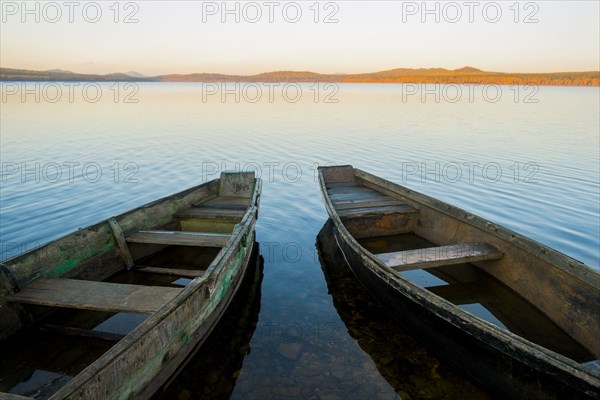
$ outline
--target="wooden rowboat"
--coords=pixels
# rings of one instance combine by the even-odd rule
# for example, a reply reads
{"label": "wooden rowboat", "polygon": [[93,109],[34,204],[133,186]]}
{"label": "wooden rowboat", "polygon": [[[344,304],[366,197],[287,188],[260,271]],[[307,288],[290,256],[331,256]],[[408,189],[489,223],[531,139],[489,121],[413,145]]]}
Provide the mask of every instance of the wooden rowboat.
{"label": "wooden rowboat", "polygon": [[[14,356],[10,341],[26,330],[42,330],[50,336],[57,332],[72,336],[73,346],[82,337],[91,340],[112,341],[105,352],[81,370],[52,371],[66,376],[61,387],[51,384],[24,394],[38,398],[64,399],[69,398],[102,399],[150,398],[191,357],[193,350],[207,338],[235,294],[244,275],[254,247],[254,232],[262,182],[251,172],[222,173],[220,178],[155,202],[68,235],[40,248],[4,262],[1,268],[0,318],[0,337],[6,345],[2,349],[0,391],[9,392],[20,379],[14,378],[9,365],[18,355]],[[108,332],[96,327],[122,315],[139,315],[143,319],[125,333]],[[30,398],[20,395],[0,392],[0,398]],[[99,347],[90,345],[90,354]],[[76,322],[81,322],[81,326],[72,326]]]}
{"label": "wooden rowboat", "polygon": [[600,399],[600,373],[596,366],[600,357],[600,274],[578,261],[534,241],[453,206],[349,166],[319,168],[320,186],[327,210],[333,222],[336,242],[353,273],[362,284],[396,319],[434,351],[488,391],[499,398],[530,399]]}

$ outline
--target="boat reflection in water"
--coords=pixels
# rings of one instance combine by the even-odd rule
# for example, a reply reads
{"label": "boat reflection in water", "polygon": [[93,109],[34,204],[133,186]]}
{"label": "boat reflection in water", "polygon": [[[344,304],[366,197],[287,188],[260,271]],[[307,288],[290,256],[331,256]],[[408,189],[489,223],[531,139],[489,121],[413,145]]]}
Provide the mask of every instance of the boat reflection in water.
{"label": "boat reflection in water", "polygon": [[246,275],[237,293],[216,327],[201,347],[195,351],[185,366],[164,389],[155,396],[155,400],[180,399],[226,399],[230,398],[243,363],[244,357],[250,353],[250,341],[256,328],[261,302],[261,286],[263,278],[263,260],[259,252],[259,246],[257,242]]}
{"label": "boat reflection in water", "polygon": [[403,399],[449,399],[453,398],[486,399],[490,397],[436,358],[401,327],[366,291],[349,269],[335,241],[333,234],[331,220],[328,220],[317,236],[317,246],[322,269],[336,310],[346,326],[350,335],[356,340],[361,348],[371,357],[380,373]]}

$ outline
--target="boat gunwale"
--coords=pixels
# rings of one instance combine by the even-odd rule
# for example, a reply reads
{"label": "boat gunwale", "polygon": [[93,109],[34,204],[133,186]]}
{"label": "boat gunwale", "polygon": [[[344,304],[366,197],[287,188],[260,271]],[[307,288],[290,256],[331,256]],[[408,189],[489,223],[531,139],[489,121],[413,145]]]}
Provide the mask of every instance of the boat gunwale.
{"label": "boat gunwale", "polygon": [[[600,387],[600,372],[586,367],[567,357],[528,340],[507,330],[502,329],[458,307],[449,301],[431,292],[398,273],[379,260],[375,255],[364,248],[346,228],[338,214],[328,194],[325,179],[323,175],[323,169],[329,168],[352,167],[348,166],[337,166],[319,167],[319,184],[327,211],[341,237],[334,234],[337,243],[343,254],[343,249],[340,245],[339,240],[343,240],[362,260],[371,273],[378,275],[382,280],[395,283],[394,290],[400,291],[401,295],[429,310],[440,318],[473,336],[478,341],[482,333],[486,336],[492,336],[496,341],[486,342],[491,346],[515,359],[523,360],[525,355],[528,362],[535,360],[535,369],[540,370],[547,369],[548,364],[562,372],[586,381],[590,385]],[[395,184],[394,185],[408,191],[412,194],[417,193],[426,200],[432,200],[456,210],[466,213],[465,211],[438,200]],[[357,171],[364,172],[353,167],[353,171],[355,178]],[[452,214],[436,209],[454,218]],[[481,221],[489,222],[480,217],[474,216]],[[501,344],[510,344],[503,348]],[[415,202],[422,203],[415,198]],[[495,234],[495,230],[488,233]],[[493,225],[501,229],[499,225]],[[344,255],[348,264],[347,256]],[[383,187],[388,190],[394,190]]]}
{"label": "boat gunwale", "polygon": [[[51,399],[60,399],[69,395],[92,380],[97,372],[104,369],[149,333],[183,303],[193,295],[206,288],[210,298],[213,294],[210,287],[217,283],[214,275],[218,275],[223,270],[229,259],[234,253],[232,249],[237,248],[241,241],[243,236],[249,234],[255,224],[258,207],[257,203],[262,185],[260,178],[255,178],[255,184],[252,199],[240,223],[235,225],[229,241],[219,252],[211,264],[205,275],[195,278],[176,296],[151,315],[105,353],[85,368],[50,398]],[[213,180],[197,187],[198,188],[206,184],[217,181]],[[213,325],[220,320],[220,315]],[[206,318],[211,318],[209,313]],[[120,392],[117,387],[116,393]]]}

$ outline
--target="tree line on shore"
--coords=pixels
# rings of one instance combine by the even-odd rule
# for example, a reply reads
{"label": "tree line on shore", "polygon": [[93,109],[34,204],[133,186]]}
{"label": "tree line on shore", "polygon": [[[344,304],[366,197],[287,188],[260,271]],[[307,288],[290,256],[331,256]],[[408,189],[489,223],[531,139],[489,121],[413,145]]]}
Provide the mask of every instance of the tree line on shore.
{"label": "tree line on shore", "polygon": [[120,73],[114,73],[105,75],[85,74],[80,74],[68,71],[36,71],[20,69],[0,68],[0,81],[69,81],[106,82],[118,81],[127,82],[308,82],[367,83],[405,83],[428,84],[479,84],[522,85],[587,86],[600,86],[600,71],[543,73],[511,73],[489,72],[470,67],[466,67],[455,70],[448,70],[439,68],[429,69],[396,69],[372,73],[358,74],[320,74],[312,72],[298,71],[280,71],[264,73],[253,75],[231,75],[211,73],[179,74],[162,75],[150,77]]}

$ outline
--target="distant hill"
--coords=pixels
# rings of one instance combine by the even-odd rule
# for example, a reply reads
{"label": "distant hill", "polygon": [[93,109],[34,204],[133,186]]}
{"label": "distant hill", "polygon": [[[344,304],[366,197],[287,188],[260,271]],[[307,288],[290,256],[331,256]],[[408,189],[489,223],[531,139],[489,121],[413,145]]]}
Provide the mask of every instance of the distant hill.
{"label": "distant hill", "polygon": [[104,81],[108,82],[119,81],[152,81],[152,78],[143,78],[128,76],[130,75],[116,73],[116,74],[101,75],[87,74],[80,74],[69,71],[61,70],[38,71],[18,69],[0,68],[0,81],[78,81],[83,82]]}
{"label": "distant hill", "polygon": [[147,76],[138,72],[134,71],[130,71],[125,73],[125,75],[126,75],[137,78],[148,78]]}
{"label": "distant hill", "polygon": [[449,70],[441,68],[425,68],[415,69],[399,68],[378,72],[358,74],[322,74],[306,71],[281,71],[267,72],[254,75],[230,75],[215,73],[174,74],[149,77],[134,71],[102,75],[80,74],[62,70],[34,71],[18,69],[0,68],[0,81],[125,81],[148,82],[326,82],[353,83],[416,83],[439,84],[478,84],[531,85],[582,86],[600,86],[600,71],[543,73],[512,73],[490,72],[471,67],[465,67],[455,70]]}
{"label": "distant hill", "polygon": [[68,73],[72,74],[73,72],[68,70],[56,69],[50,69],[52,70],[48,70],[45,72],[56,73]]}
{"label": "distant hill", "polygon": [[372,73],[356,74],[322,74],[304,71],[281,71],[269,72],[253,75],[235,75],[213,74],[164,75],[156,77],[159,81],[168,82],[329,82],[352,83],[397,83],[468,84],[545,85],[594,86],[600,86],[600,71],[580,72],[534,73],[513,73],[487,72],[471,67],[465,67],[455,70],[449,70],[440,68],[422,69],[412,69],[400,68]]}

